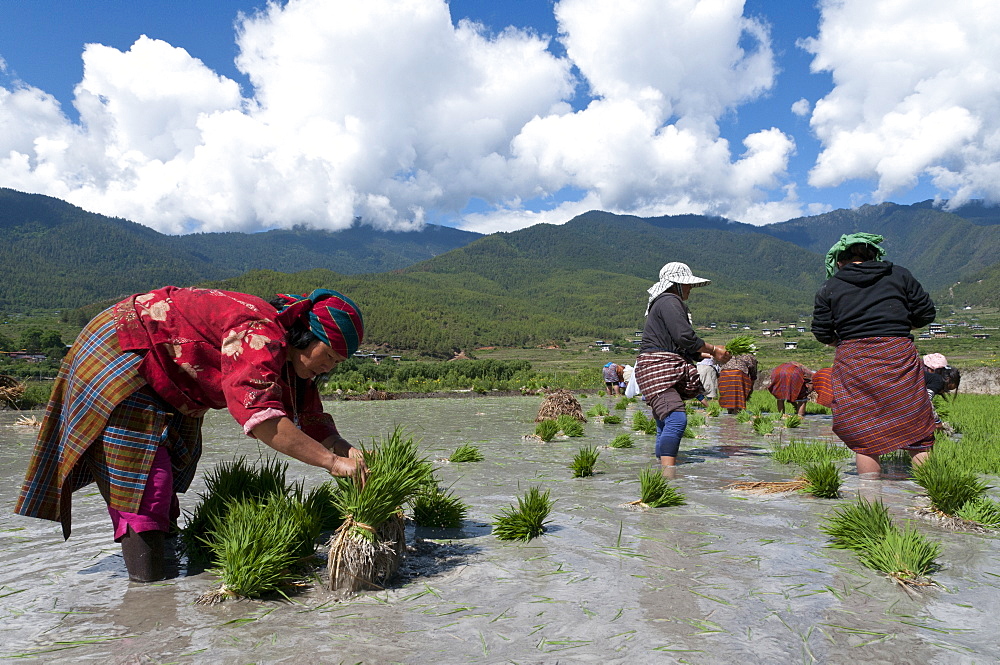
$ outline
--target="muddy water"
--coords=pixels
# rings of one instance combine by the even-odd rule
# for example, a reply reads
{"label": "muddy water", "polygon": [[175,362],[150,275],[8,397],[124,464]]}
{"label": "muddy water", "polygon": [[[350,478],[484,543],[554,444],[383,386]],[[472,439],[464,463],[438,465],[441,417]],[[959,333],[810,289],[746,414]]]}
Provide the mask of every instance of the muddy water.
{"label": "muddy water", "polygon": [[[533,431],[539,398],[516,397],[331,403],[327,406],[348,438],[370,440],[400,423],[415,433],[429,458],[446,458],[460,443],[476,443],[487,457],[483,463],[443,464],[438,475],[472,506],[466,525],[453,533],[409,529],[409,542],[418,543],[394,588],[344,601],[335,600],[318,584],[289,601],[242,601],[202,607],[193,601],[216,584],[211,573],[182,570],[177,578],[153,585],[130,584],[100,496],[85,490],[75,495],[73,536],[64,543],[57,524],[11,514],[34,434],[12,426],[16,414],[0,414],[0,661],[39,663],[547,663],[980,663],[1000,660],[995,625],[1000,606],[1000,545],[994,536],[948,531],[922,520],[920,530],[944,544],[936,587],[912,596],[856,562],[853,554],[828,549],[818,525],[837,503],[798,495],[759,497],[722,489],[733,480],[789,480],[796,471],[770,461],[765,440],[728,416],[709,420],[695,441],[685,440],[676,485],[687,496],[687,506],[643,511],[622,507],[638,497],[637,472],[652,459],[652,437],[636,434],[634,450],[602,449],[595,478],[573,479],[566,466],[581,445],[604,445],[628,426],[587,423],[585,437],[542,444],[521,439]],[[533,484],[550,490],[556,502],[547,534],[526,544],[503,544],[490,535],[489,518]],[[235,455],[266,454],[222,412],[207,417],[202,471]],[[848,464],[844,496],[881,497],[899,519],[912,515],[916,486],[906,480],[859,481]],[[829,421],[813,415],[797,436],[829,437]],[[318,484],[324,475],[293,461],[290,474]],[[202,486],[200,477],[181,505],[190,511]],[[585,410],[601,398],[583,399]]]}

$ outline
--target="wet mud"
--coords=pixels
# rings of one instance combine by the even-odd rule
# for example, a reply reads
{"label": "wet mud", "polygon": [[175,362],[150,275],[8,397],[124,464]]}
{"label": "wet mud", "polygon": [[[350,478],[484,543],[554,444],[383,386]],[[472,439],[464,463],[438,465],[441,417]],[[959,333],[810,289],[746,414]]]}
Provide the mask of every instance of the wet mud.
{"label": "wet mud", "polygon": [[[464,528],[448,531],[408,527],[409,555],[392,587],[341,601],[326,591],[323,579],[287,599],[196,605],[198,596],[217,585],[211,572],[187,570],[182,560],[177,577],[150,586],[130,583],[101,497],[90,487],[74,495],[74,535],[64,543],[57,524],[12,514],[35,432],[14,426],[17,413],[0,413],[0,661],[35,663],[509,663],[982,663],[1000,660],[995,624],[1000,604],[1000,547],[995,534],[952,530],[916,515],[919,488],[897,471],[895,480],[861,481],[847,462],[842,500],[822,500],[800,494],[752,495],[723,488],[739,480],[792,480],[798,469],[771,461],[768,440],[728,415],[713,419],[683,443],[675,486],[688,498],[686,506],[632,511],[623,504],[638,499],[638,470],[653,462],[653,436],[634,433],[635,449],[601,448],[594,478],[573,479],[567,466],[581,445],[605,446],[628,426],[588,422],[583,437],[542,443],[528,440],[541,397],[485,397],[329,403],[327,407],[348,439],[367,442],[400,424],[412,431],[429,459],[445,459],[462,443],[476,444],[485,455],[483,463],[441,464],[438,476],[471,506]],[[852,553],[829,549],[819,528],[825,515],[859,494],[884,501],[896,520],[914,519],[923,533],[943,543],[936,586],[912,594],[858,563]],[[534,484],[550,491],[555,503],[547,534],[528,543],[506,544],[491,536],[490,518]],[[182,509],[194,509],[204,470],[225,459],[268,454],[268,449],[245,437],[225,412],[211,412],[205,423],[206,450],[193,489],[181,497]],[[794,437],[830,438],[829,419],[810,415]],[[288,473],[311,484],[325,481],[323,473],[292,461]],[[596,403],[609,398],[586,397],[584,410]]]}

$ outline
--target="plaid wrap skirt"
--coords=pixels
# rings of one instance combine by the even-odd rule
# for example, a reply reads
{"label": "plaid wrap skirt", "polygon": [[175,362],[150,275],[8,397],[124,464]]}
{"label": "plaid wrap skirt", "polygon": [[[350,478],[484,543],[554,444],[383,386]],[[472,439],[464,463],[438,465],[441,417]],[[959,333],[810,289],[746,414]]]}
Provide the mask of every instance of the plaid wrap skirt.
{"label": "plaid wrap skirt", "polygon": [[828,408],[832,406],[833,393],[832,392],[832,368],[821,368],[814,373],[812,383],[812,388],[816,395],[816,402],[821,405]]}
{"label": "plaid wrap skirt", "polygon": [[752,393],[753,383],[749,375],[738,369],[723,369],[720,373],[718,383],[718,400],[721,407],[728,409],[746,409],[746,403]]}
{"label": "plaid wrap skirt", "polygon": [[634,375],[642,395],[647,401],[656,395],[671,389],[676,390],[682,399],[690,399],[704,392],[700,377],[696,366],[675,353],[663,351],[642,353],[637,359],[634,371]]}
{"label": "plaid wrap skirt", "polygon": [[801,368],[791,363],[783,363],[774,368],[770,376],[769,392],[777,399],[795,402],[807,400],[809,389],[809,385]]}
{"label": "plaid wrap skirt", "polygon": [[71,534],[71,494],[94,481],[110,507],[122,512],[137,513],[158,445],[167,445],[174,474],[174,491],[185,492],[193,477],[201,450],[201,419],[180,415],[148,388],[137,370],[142,356],[121,351],[110,309],[94,318],[82,331],[62,364],[57,376],[15,509],[21,515],[60,521],[65,539]]}
{"label": "plaid wrap skirt", "polygon": [[903,448],[916,451],[929,449],[934,443],[935,421],[934,412],[927,394],[922,364],[913,341],[905,337],[874,337],[842,341],[837,348],[832,372],[833,410],[832,430],[851,450],[865,455],[876,456]]}

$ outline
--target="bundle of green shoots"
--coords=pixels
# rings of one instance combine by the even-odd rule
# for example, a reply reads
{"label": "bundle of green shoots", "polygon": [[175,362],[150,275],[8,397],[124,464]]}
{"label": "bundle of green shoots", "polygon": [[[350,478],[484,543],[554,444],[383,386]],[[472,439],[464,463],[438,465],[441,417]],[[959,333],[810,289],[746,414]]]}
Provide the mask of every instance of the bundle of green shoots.
{"label": "bundle of green shoots", "polygon": [[660,468],[652,467],[646,467],[640,471],[639,477],[640,485],[640,500],[632,503],[652,508],[676,506],[685,504],[685,497],[664,478]]}
{"label": "bundle of green shoots", "polygon": [[232,597],[255,597],[297,586],[313,566],[316,540],[322,531],[335,529],[340,520],[330,507],[334,489],[329,482],[306,493],[301,483],[290,485],[285,480],[287,463],[267,458],[260,467],[250,466],[243,457],[220,464],[206,474],[206,491],[182,532],[182,538],[190,561],[211,565],[221,581],[221,587],[203,595],[198,602],[213,603]]}
{"label": "bundle of green shoots", "polygon": [[417,456],[417,446],[412,437],[404,437],[402,428],[397,427],[379,443],[373,440],[372,447],[363,449],[368,472],[366,477],[337,478],[338,490],[333,504],[344,521],[330,539],[328,562],[331,590],[349,594],[362,589],[382,589],[398,568],[405,550],[404,522],[401,507],[419,493],[426,484],[433,482],[432,469],[428,461]]}
{"label": "bundle of green shoots", "polygon": [[932,543],[911,526],[901,529],[892,521],[884,504],[878,498],[873,504],[860,496],[856,502],[839,509],[829,516],[821,530],[831,537],[831,547],[853,550],[865,566],[886,573],[892,579],[905,586],[925,586],[931,584],[927,576],[938,567],[936,560],[941,551],[941,543]]}
{"label": "bundle of green shoots", "polygon": [[413,521],[417,526],[440,528],[459,528],[468,510],[468,506],[450,490],[441,490],[435,479],[421,489],[410,501],[411,512]]}
{"label": "bundle of green shoots", "polygon": [[480,450],[474,445],[466,443],[459,446],[448,460],[453,463],[474,462],[478,462],[483,460],[484,456]]}
{"label": "bundle of green shoots", "polygon": [[757,348],[754,337],[750,335],[741,335],[734,338],[728,342],[725,349],[733,355],[754,354],[757,352]]}
{"label": "bundle of green shoots", "polygon": [[493,533],[499,540],[520,540],[526,542],[544,533],[553,502],[550,498],[550,494],[547,489],[543,494],[539,487],[530,487],[523,497],[518,497],[518,508],[512,505],[493,516]]}

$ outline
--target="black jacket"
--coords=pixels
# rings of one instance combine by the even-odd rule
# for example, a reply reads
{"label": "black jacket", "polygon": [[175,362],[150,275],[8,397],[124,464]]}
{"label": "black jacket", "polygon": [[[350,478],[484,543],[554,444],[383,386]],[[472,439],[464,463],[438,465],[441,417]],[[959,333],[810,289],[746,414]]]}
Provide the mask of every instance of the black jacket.
{"label": "black jacket", "polygon": [[690,322],[689,310],[681,298],[672,293],[663,293],[651,302],[644,328],[639,349],[640,353],[660,351],[668,351],[676,353],[695,363],[700,358],[699,352],[706,342],[695,333]]}
{"label": "black jacket", "polygon": [[927,293],[907,269],[888,262],[868,261],[857,264],[847,264],[821,286],[815,297],[812,331],[818,341],[827,344],[842,340],[872,337],[908,337],[912,340],[911,329],[923,327],[934,321],[936,313],[934,304]]}

